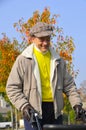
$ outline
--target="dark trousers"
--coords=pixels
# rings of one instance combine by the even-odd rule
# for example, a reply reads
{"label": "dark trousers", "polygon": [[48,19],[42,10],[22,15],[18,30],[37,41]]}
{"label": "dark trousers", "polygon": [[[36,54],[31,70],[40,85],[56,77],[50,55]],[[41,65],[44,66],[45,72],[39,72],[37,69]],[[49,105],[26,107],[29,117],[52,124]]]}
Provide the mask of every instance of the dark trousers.
{"label": "dark trousers", "polygon": [[[61,125],[63,122],[62,115],[60,115],[56,120],[54,114],[54,109],[53,102],[43,102],[42,105],[42,119],[39,119],[40,126],[43,127],[43,125],[48,124],[56,124]],[[25,118],[24,120],[25,130],[33,130],[33,129],[37,130],[37,124],[35,125],[36,127],[32,128],[31,123],[30,125],[30,121],[29,123]]]}

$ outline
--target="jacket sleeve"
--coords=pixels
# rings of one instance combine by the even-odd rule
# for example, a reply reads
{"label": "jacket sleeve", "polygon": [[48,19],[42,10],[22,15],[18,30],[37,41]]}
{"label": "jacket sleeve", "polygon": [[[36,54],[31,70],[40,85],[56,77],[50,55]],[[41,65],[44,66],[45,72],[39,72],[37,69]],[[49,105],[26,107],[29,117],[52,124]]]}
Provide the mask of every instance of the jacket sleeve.
{"label": "jacket sleeve", "polygon": [[23,62],[22,64],[21,56],[18,56],[18,57],[15,62],[12,68],[7,81],[6,88],[6,92],[8,96],[9,99],[14,106],[19,110],[24,109],[22,108],[28,104],[28,102],[23,92],[23,82],[24,68],[22,66]]}
{"label": "jacket sleeve", "polygon": [[66,62],[64,60],[63,63],[64,61],[63,65],[64,63],[63,68],[63,84],[64,92],[67,96],[70,102],[72,107],[74,107],[76,105],[81,105],[82,103],[79,93],[77,92],[77,88],[73,77],[71,76],[67,70]]}

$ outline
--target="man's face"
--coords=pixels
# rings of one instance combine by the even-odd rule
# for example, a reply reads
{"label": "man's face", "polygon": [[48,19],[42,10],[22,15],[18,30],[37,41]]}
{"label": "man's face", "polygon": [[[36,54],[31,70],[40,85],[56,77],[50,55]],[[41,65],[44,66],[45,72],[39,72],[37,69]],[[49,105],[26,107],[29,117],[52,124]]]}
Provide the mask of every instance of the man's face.
{"label": "man's face", "polygon": [[35,37],[34,36],[33,41],[38,49],[42,52],[46,52],[49,48],[50,44],[50,36],[45,36],[47,37],[39,37],[41,38]]}

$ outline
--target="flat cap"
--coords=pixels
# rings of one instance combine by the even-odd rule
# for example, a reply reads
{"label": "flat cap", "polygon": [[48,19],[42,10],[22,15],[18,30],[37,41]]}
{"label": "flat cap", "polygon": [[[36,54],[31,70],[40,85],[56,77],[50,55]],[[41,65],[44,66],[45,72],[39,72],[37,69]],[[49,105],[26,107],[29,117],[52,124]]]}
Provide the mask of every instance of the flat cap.
{"label": "flat cap", "polygon": [[30,30],[30,34],[31,36],[42,37],[49,36],[53,34],[53,31],[54,27],[50,24],[48,24],[43,22],[39,22],[35,24]]}

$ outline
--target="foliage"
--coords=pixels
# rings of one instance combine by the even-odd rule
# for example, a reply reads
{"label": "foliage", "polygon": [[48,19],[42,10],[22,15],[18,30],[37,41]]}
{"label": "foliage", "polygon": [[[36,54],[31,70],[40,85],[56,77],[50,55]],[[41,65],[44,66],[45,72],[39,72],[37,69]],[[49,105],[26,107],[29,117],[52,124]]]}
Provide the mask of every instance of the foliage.
{"label": "foliage", "polygon": [[4,34],[3,33],[3,37],[0,41],[0,94],[5,97],[5,100],[7,98],[5,90],[6,82],[9,74],[11,70],[13,64],[16,58],[19,54],[20,53],[19,50],[18,42],[15,40],[12,41],[14,42],[10,42],[10,41],[6,35]]}
{"label": "foliage", "polygon": [[11,112],[9,110],[6,115],[6,117],[4,117],[4,121],[9,121],[7,122],[11,121]]}
{"label": "foliage", "polygon": [[69,114],[70,110],[72,110],[72,108],[68,99],[67,100],[67,96],[64,101],[65,105],[63,111],[68,114]]}
{"label": "foliage", "polygon": [[0,120],[1,122],[5,120],[4,119],[1,113],[0,114]]}
{"label": "foliage", "polygon": [[23,35],[22,36],[23,41],[28,42],[30,44],[31,43],[31,39],[29,34],[30,28],[34,26],[37,22],[42,21],[40,22],[45,22],[49,24],[55,24],[56,20],[54,19],[59,16],[58,15],[54,15],[51,19],[50,16],[50,12],[48,8],[45,8],[43,12],[42,13],[41,15],[39,11],[36,11],[34,12],[32,17],[27,20],[29,21],[25,22],[24,23],[23,19],[22,17],[17,23],[14,23],[14,27],[17,29],[15,30],[19,32]]}
{"label": "foliage", "polygon": [[63,118],[64,124],[74,124],[75,122],[75,113],[71,106],[71,105],[66,95],[64,94],[63,93],[64,99],[64,105],[63,114]]}
{"label": "foliage", "polygon": [[75,122],[75,114],[74,110],[71,110],[70,113],[70,120],[71,124],[74,124]]}
{"label": "foliage", "polygon": [[11,115],[10,111],[8,111],[6,116],[3,116],[0,112],[0,121],[3,122],[11,121]]}

